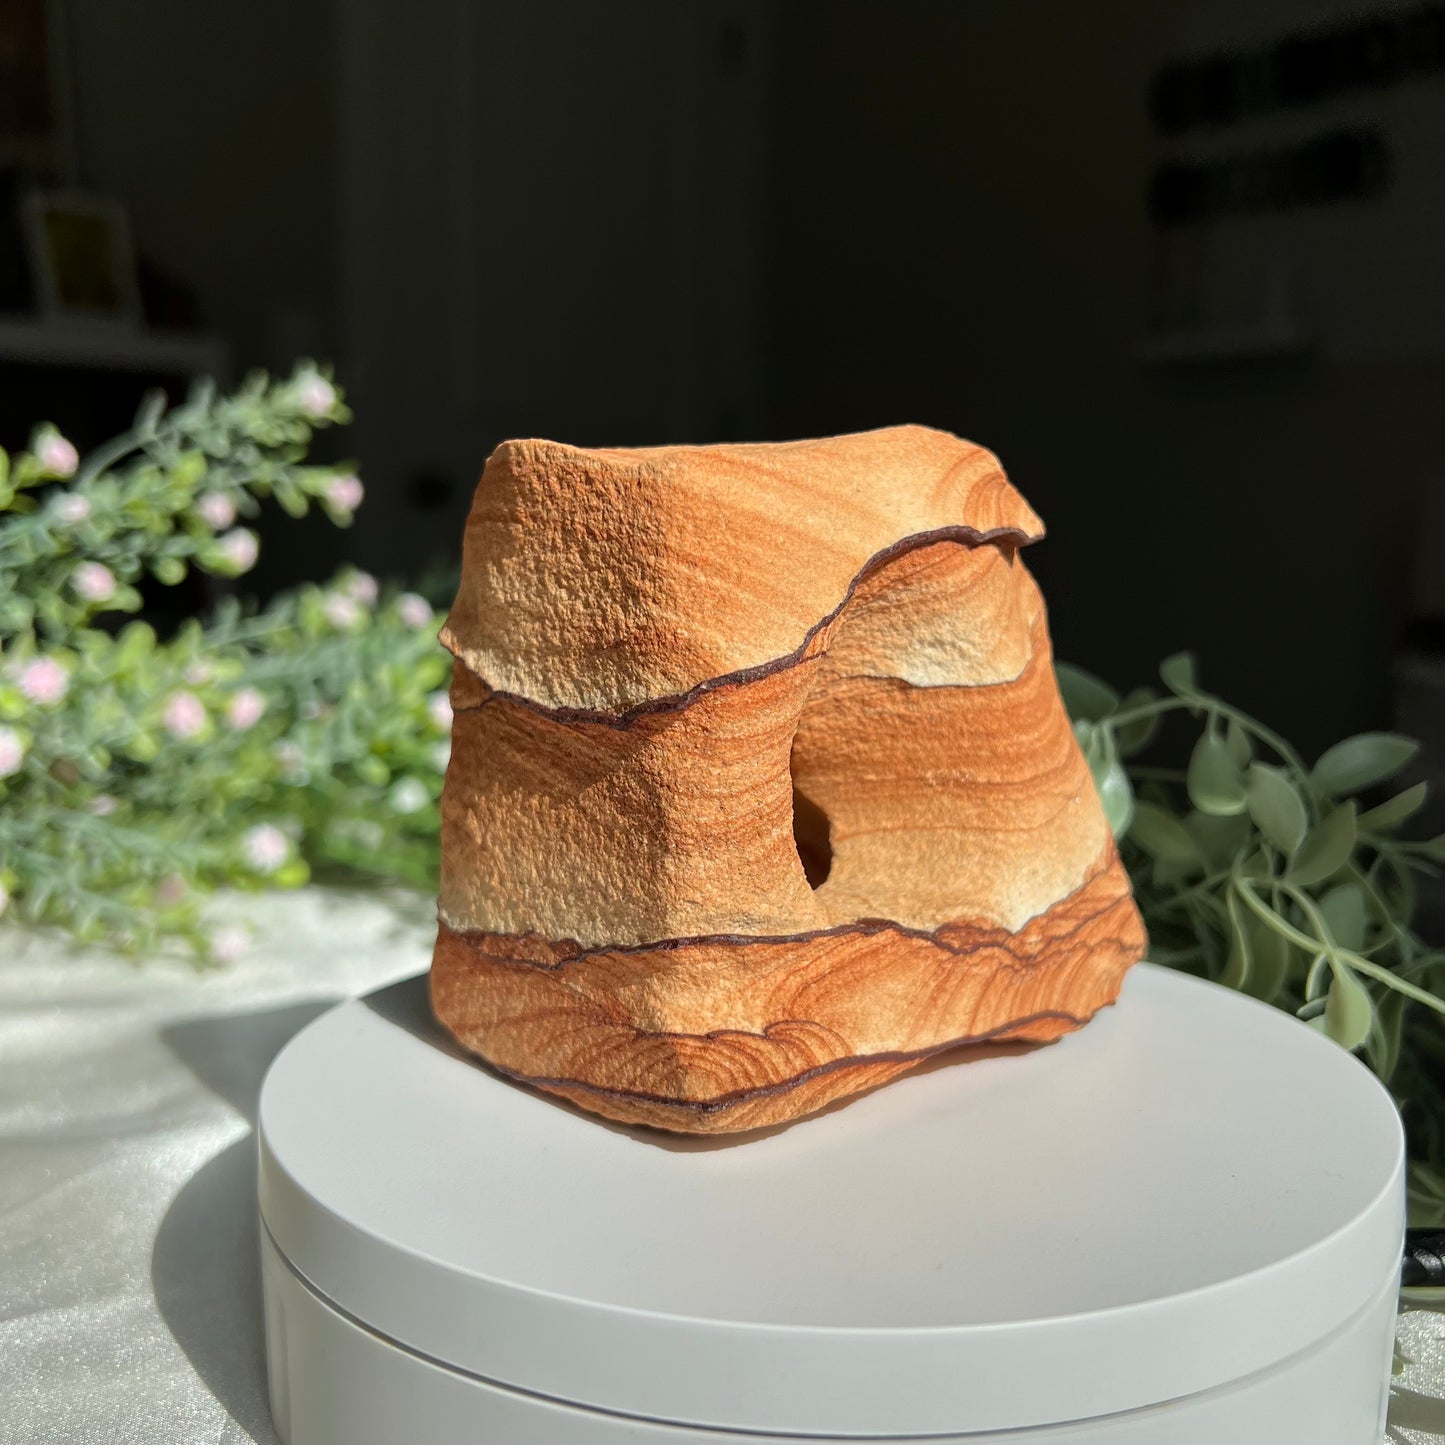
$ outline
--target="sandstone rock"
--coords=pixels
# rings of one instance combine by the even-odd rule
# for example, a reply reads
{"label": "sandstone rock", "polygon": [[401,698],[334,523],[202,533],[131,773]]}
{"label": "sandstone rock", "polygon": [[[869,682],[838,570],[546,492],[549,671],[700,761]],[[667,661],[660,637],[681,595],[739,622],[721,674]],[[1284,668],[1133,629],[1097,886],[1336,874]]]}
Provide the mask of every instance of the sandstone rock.
{"label": "sandstone rock", "polygon": [[1144,945],[1142,925],[1054,681],[1043,601],[1017,553],[1043,530],[989,452],[942,432],[906,427],[796,444],[586,451],[539,441],[504,443],[489,460],[467,525],[461,586],[442,638],[455,656],[453,754],[443,797],[443,869],[431,995],[440,1022],[498,1070],[616,1119],[691,1132],[725,1132],[788,1121],[966,1043],[1055,1039],[1110,1002]]}

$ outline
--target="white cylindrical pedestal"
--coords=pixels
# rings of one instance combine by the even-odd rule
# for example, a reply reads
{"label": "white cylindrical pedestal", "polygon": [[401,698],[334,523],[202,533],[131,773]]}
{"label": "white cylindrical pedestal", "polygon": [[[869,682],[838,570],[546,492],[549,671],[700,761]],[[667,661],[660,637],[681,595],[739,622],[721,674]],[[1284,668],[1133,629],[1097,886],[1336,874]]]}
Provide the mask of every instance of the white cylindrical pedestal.
{"label": "white cylindrical pedestal", "polygon": [[1132,971],[1119,1004],[1058,1044],[934,1067],[810,1121],[739,1142],[697,1141],[612,1126],[501,1080],[451,1048],[431,1021],[422,978],[336,1009],[296,1036],[268,1075],[260,1115],[264,1275],[274,1416],[289,1445],[439,1445],[464,1440],[526,1445],[870,1439],[1109,1445],[1372,1445],[1383,1423],[1403,1217],[1403,1141],[1390,1099],[1359,1063],[1296,1022],[1250,1000],[1146,965]]}

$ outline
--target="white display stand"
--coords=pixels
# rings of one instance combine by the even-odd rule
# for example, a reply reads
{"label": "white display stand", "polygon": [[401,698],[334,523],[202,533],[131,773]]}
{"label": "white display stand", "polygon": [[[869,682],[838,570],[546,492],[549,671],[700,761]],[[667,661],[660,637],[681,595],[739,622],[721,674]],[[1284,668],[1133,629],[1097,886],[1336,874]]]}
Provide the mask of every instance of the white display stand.
{"label": "white display stand", "polygon": [[430,1018],[423,977],[335,1009],[302,1031],[277,1058],[262,1093],[260,1186],[268,1350],[276,1424],[289,1445],[593,1445],[861,1439],[1119,1445],[1370,1445],[1383,1426],[1403,1226],[1403,1136],[1390,1098],[1358,1061],[1275,1009],[1144,964],[1130,972],[1119,1004],[1054,1046],[1004,1049],[927,1069],[811,1120],[735,1140],[694,1140],[611,1125],[498,1078],[451,1046]]}

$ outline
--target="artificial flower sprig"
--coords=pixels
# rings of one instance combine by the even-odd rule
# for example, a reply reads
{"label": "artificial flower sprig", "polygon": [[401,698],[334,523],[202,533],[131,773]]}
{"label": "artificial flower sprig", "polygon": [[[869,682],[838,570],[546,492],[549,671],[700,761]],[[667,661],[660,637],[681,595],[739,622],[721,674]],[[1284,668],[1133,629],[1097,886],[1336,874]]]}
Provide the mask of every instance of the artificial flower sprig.
{"label": "artificial flower sprig", "polygon": [[327,587],[308,587],[249,613],[232,599],[163,639],[145,622],[114,625],[138,605],[142,573],[174,585],[192,567],[230,577],[250,570],[260,548],[254,531],[234,525],[268,495],[297,516],[314,500],[343,525],[364,498],[353,469],[310,467],[304,454],[314,428],[347,419],[340,394],[324,373],[305,365],[284,382],[253,379],[234,397],[218,399],[205,387],[172,414],[148,406],[132,432],[84,460],[54,428],[39,429],[28,452],[0,461],[0,911],[144,953],[179,939],[202,958],[234,957],[244,942],[236,928],[208,929],[200,903],[215,884],[296,886],[316,864],[337,863],[427,883],[436,863],[436,799],[449,742],[446,659],[434,639],[440,618],[417,593],[383,596],[374,577],[349,568]]}

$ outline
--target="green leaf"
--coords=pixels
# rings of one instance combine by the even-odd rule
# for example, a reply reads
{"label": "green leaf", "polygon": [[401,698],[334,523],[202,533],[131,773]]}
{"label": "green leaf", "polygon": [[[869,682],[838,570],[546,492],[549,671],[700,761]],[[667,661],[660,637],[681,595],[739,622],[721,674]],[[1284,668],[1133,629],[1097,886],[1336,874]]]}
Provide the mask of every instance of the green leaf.
{"label": "green leaf", "polygon": [[1288,874],[1290,881],[1301,886],[1312,886],[1323,882],[1348,863],[1356,842],[1357,828],[1354,802],[1348,801],[1335,809],[1321,822],[1312,828],[1289,867]]}
{"label": "green leaf", "polygon": [[1245,915],[1234,890],[1230,889],[1226,897],[1226,905],[1231,927],[1231,945],[1224,969],[1218,981],[1222,986],[1237,990],[1245,989],[1252,971],[1252,962],[1250,942],[1250,921]]}
{"label": "green leaf", "polygon": [[1231,718],[1227,724],[1225,740],[1229,754],[1238,769],[1242,772],[1248,767],[1253,758],[1253,748],[1248,733],[1235,719]]}
{"label": "green leaf", "polygon": [[1324,1016],[1326,1034],[1347,1050],[1354,1050],[1366,1042],[1372,1030],[1374,1018],[1373,1004],[1366,989],[1347,967],[1337,966],[1327,995]]}
{"label": "green leaf", "polygon": [[1289,940],[1274,925],[1278,915],[1256,900],[1256,911],[1263,914],[1255,918],[1249,932],[1250,972],[1245,987],[1247,993],[1264,1002],[1273,1002],[1286,983],[1293,958],[1293,948]]}
{"label": "green leaf", "polygon": [[1340,947],[1354,951],[1363,949],[1366,929],[1366,909],[1364,892],[1357,882],[1341,883],[1320,899],[1316,906],[1330,933],[1330,940]]}
{"label": "green leaf", "polygon": [[1306,975],[1304,992],[1307,1000],[1314,1000],[1324,993],[1330,976],[1330,967],[1328,954],[1321,952],[1313,958]]}
{"label": "green leaf", "polygon": [[1369,1041],[1367,1056],[1371,1066],[1383,1082],[1388,1082],[1395,1071],[1399,1058],[1406,999],[1399,993],[1390,990],[1380,1001],[1375,1010],[1375,1029]]}
{"label": "green leaf", "polygon": [[1223,869],[1229,866],[1241,849],[1245,847],[1251,835],[1251,824],[1247,815],[1243,813],[1233,816],[1219,816],[1192,811],[1182,820],[1210,869]]}
{"label": "green leaf", "polygon": [[1174,815],[1156,804],[1141,801],[1136,803],[1133,821],[1128,836],[1146,852],[1163,862],[1190,863],[1202,861],[1194,841],[1181,821]]}
{"label": "green leaf", "polygon": [[1112,833],[1116,840],[1127,835],[1134,819],[1135,805],[1133,789],[1127,774],[1116,758],[1100,777],[1095,777],[1096,785],[1104,812]]}
{"label": "green leaf", "polygon": [[1305,806],[1294,786],[1280,769],[1258,762],[1251,764],[1247,775],[1246,796],[1249,814],[1260,831],[1272,844],[1287,854],[1292,854],[1300,845],[1305,835],[1308,823]]}
{"label": "green leaf", "polygon": [[1061,662],[1054,666],[1062,697],[1071,719],[1095,721],[1102,719],[1117,710],[1120,704],[1119,694],[1104,682],[1086,671],[1070,664]]}
{"label": "green leaf", "polygon": [[1166,658],[1159,669],[1161,679],[1172,693],[1184,697],[1192,697],[1197,691],[1196,669],[1194,655],[1189,652],[1181,652]]}
{"label": "green leaf", "polygon": [[1419,810],[1425,803],[1428,792],[1428,783],[1420,782],[1360,815],[1358,825],[1360,831],[1388,832],[1396,828]]}
{"label": "green leaf", "polygon": [[1246,798],[1243,780],[1224,740],[1211,729],[1203,733],[1193,749],[1187,775],[1187,788],[1192,802],[1201,812],[1217,816],[1232,816],[1245,812]]}
{"label": "green leaf", "polygon": [[[1150,743],[1157,732],[1161,722],[1160,713],[1154,712],[1115,727],[1118,750],[1122,756],[1129,757],[1139,752]],[[1124,697],[1120,707],[1123,713],[1146,707],[1158,700],[1152,688],[1142,687],[1133,690]]]}
{"label": "green leaf", "polygon": [[1394,774],[1414,757],[1420,746],[1415,740],[1392,733],[1372,732],[1354,736],[1332,746],[1318,760],[1310,775],[1311,784],[1323,792],[1335,796],[1353,794]]}

